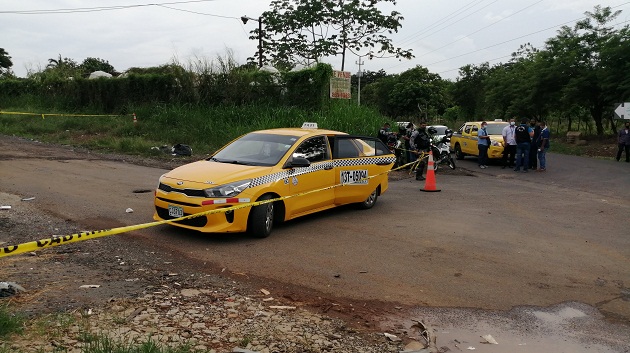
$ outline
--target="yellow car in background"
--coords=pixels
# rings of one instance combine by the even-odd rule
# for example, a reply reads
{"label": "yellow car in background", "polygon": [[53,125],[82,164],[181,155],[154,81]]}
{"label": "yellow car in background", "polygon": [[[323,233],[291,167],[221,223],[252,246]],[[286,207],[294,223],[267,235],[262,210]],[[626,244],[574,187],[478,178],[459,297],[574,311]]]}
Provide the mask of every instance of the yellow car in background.
{"label": "yellow car in background", "polygon": [[[478,136],[478,132],[481,127],[482,121],[477,121],[475,122],[467,122],[462,125],[457,132],[455,132],[451,138],[450,144],[451,148],[455,153],[457,159],[462,160],[467,155],[478,156],[479,151],[477,146]],[[500,121],[486,121],[487,125],[486,131],[490,137],[491,142],[488,151],[488,158],[495,159],[502,158],[503,152],[503,142],[502,129],[510,124],[508,122]]]}
{"label": "yellow car in background", "polygon": [[248,232],[257,237],[266,237],[270,235],[274,224],[342,205],[355,203],[361,208],[368,209],[374,206],[378,197],[388,189],[388,173],[395,161],[395,157],[381,141],[374,137],[352,136],[342,132],[318,129],[316,123],[306,123],[300,128],[271,129],[252,132],[235,139],[207,159],[181,166],[161,176],[154,200],[155,209],[154,220],[167,220],[252,202],[291,196],[284,199],[255,206],[204,215],[172,222],[176,226],[210,233]]}

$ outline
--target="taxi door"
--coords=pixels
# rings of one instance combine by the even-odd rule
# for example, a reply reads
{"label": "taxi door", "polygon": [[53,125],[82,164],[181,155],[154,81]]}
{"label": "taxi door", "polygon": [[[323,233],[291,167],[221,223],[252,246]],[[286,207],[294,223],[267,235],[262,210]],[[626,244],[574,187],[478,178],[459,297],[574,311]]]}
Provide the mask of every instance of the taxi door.
{"label": "taxi door", "polygon": [[380,184],[382,193],[388,188],[388,171],[393,167],[395,160],[395,155],[389,151],[388,147],[378,139],[370,137],[344,135],[331,137],[331,144],[333,152],[333,162],[335,166],[335,183],[344,185],[335,188],[335,204],[339,205],[348,203],[363,202]]}
{"label": "taxi door", "polygon": [[287,216],[291,218],[325,208],[332,207],[334,200],[334,191],[332,188],[326,189],[334,185],[335,179],[335,174],[332,162],[331,155],[327,140],[325,136],[315,136],[304,141],[293,151],[293,157],[300,157],[305,158],[311,162],[310,167],[292,169],[288,177],[284,180],[285,184],[289,184],[291,195],[295,195],[319,189],[325,189],[301,196],[292,197],[285,200]]}

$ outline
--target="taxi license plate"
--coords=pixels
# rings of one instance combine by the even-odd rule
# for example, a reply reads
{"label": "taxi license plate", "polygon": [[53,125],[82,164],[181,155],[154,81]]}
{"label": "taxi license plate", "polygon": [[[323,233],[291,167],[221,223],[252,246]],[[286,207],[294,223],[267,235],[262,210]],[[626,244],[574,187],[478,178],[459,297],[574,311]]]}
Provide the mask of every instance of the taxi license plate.
{"label": "taxi license plate", "polygon": [[168,212],[169,216],[177,218],[182,217],[184,216],[184,212],[182,207],[175,206],[173,205],[168,205]]}

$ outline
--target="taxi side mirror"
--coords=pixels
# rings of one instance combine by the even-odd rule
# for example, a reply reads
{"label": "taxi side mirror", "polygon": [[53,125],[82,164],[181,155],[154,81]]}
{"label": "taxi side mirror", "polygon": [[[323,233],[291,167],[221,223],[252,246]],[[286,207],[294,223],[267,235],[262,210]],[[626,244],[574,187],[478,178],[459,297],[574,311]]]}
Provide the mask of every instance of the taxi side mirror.
{"label": "taxi side mirror", "polygon": [[292,168],[310,167],[310,162],[308,159],[301,157],[293,157],[287,161],[283,167],[283,169]]}

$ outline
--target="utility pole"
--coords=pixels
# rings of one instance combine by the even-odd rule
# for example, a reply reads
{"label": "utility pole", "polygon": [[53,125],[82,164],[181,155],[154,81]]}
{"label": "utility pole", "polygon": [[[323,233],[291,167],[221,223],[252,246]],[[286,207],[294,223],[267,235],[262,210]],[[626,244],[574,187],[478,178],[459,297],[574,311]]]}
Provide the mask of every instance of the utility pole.
{"label": "utility pole", "polygon": [[262,16],[257,19],[246,16],[242,16],[241,21],[245,24],[250,20],[258,22],[259,26],[258,40],[259,40],[258,48],[259,62],[259,67],[263,67],[263,41]]}
{"label": "utility pole", "polygon": [[358,65],[358,71],[357,75],[358,79],[358,90],[357,94],[358,102],[358,106],[360,106],[361,100],[360,101],[361,83],[362,72],[361,68],[364,62],[363,63],[362,58],[363,57],[359,56],[359,61],[355,63]]}

